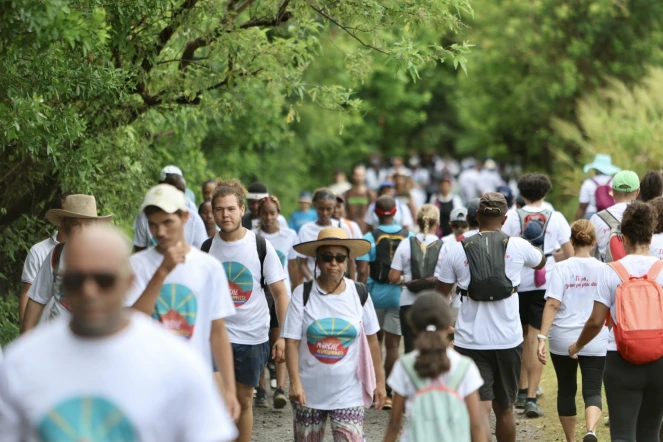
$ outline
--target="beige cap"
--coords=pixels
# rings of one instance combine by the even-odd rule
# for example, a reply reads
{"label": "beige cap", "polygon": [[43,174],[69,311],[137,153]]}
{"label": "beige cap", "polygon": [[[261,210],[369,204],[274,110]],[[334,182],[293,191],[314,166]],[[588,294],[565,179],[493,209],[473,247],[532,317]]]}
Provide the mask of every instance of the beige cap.
{"label": "beige cap", "polygon": [[168,184],[159,184],[159,185],[152,187],[147,193],[140,210],[144,211],[146,207],[151,206],[157,207],[167,213],[174,213],[178,211],[188,211],[185,194],[173,186]]}

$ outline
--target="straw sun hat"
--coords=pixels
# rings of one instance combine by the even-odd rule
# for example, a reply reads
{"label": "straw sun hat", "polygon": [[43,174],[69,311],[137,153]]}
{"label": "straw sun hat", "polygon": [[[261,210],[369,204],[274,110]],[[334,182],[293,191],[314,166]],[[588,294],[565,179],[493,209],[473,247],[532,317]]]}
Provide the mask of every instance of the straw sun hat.
{"label": "straw sun hat", "polygon": [[56,226],[60,226],[63,218],[88,219],[93,219],[104,222],[108,222],[112,219],[113,215],[102,216],[98,216],[95,197],[90,195],[74,194],[66,197],[65,201],[61,209],[55,209],[49,210],[46,214],[46,219]]}
{"label": "straw sun hat", "polygon": [[349,249],[350,256],[355,258],[366,254],[371,250],[371,245],[369,241],[361,239],[350,239],[347,232],[344,229],[336,227],[328,227],[321,230],[318,235],[318,239],[314,241],[305,242],[294,246],[294,249],[301,254],[310,257],[316,257],[318,247],[326,246],[339,246]]}

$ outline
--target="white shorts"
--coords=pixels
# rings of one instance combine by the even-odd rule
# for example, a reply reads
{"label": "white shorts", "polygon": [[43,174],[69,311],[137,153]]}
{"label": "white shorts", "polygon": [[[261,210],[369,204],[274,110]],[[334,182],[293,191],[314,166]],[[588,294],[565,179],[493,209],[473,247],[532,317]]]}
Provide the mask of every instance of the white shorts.
{"label": "white shorts", "polygon": [[376,312],[379,323],[382,330],[398,336],[402,335],[401,329],[400,318],[399,314],[400,310],[399,308],[395,308],[381,309],[375,308]]}

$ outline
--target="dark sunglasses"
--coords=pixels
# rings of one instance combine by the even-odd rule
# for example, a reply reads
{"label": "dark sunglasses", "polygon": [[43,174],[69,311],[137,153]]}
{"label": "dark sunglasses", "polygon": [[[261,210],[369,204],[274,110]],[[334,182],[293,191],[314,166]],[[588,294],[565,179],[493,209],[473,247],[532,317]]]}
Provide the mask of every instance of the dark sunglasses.
{"label": "dark sunglasses", "polygon": [[330,263],[335,259],[337,263],[341,263],[345,262],[348,257],[347,255],[341,254],[340,253],[335,255],[329,252],[325,253],[320,254],[320,258],[323,262],[328,263]]}
{"label": "dark sunglasses", "polygon": [[79,272],[67,272],[63,275],[62,284],[63,288],[68,291],[79,291],[82,287],[88,278],[92,278],[100,288],[106,290],[114,286],[117,280],[117,275],[110,273],[92,273],[88,274]]}

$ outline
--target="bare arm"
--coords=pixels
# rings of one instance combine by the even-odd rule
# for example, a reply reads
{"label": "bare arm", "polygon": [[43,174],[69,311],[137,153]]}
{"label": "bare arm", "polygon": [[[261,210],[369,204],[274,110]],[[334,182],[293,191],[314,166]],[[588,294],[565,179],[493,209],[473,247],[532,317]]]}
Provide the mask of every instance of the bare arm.
{"label": "bare arm", "polygon": [[542,259],[541,262],[537,266],[532,269],[536,270],[539,270],[545,267],[547,261],[545,256],[542,251],[541,254]]}
{"label": "bare arm", "polygon": [[557,261],[559,261],[567,259],[573,257],[575,254],[575,252],[572,245],[570,241],[566,242],[568,243],[563,244],[561,248],[564,256],[561,260],[557,258],[554,259]]}
{"label": "bare arm", "polygon": [[223,319],[217,319],[212,322],[212,327],[210,340],[214,361],[221,375],[224,395],[230,414],[234,421],[238,420],[241,409],[237,400],[234,367],[234,361],[232,348]]}
{"label": "bare arm", "polygon": [[28,301],[28,297],[27,295],[32,285],[32,284],[25,283],[23,286],[19,295],[19,315],[20,323],[22,323],[25,315],[25,312]]}
{"label": "bare arm", "polygon": [[375,371],[376,381],[376,388],[374,396],[375,405],[378,410],[382,409],[386,400],[386,389],[384,372],[382,367],[382,363],[380,345],[376,334],[371,335],[367,335],[367,338],[369,345]]}
{"label": "bare arm", "polygon": [[308,259],[306,258],[298,258],[300,275],[303,280],[312,280],[313,278],[308,268],[307,263]]}
{"label": "bare arm", "polygon": [[593,310],[591,316],[587,321],[576,343],[578,350],[582,349],[585,346],[599,334],[603,327],[610,310],[607,306],[599,302],[595,301]]}
{"label": "bare arm", "polygon": [[392,268],[390,270],[388,278],[389,278],[389,283],[394,284],[400,284],[403,273],[401,270],[396,270]]}
{"label": "bare arm", "polygon": [[485,413],[483,411],[481,407],[481,403],[478,392],[477,390],[465,398],[465,402],[469,412],[471,429],[471,436],[472,442],[490,442],[492,438],[490,424]]}
{"label": "bare arm", "polygon": [[[269,288],[275,301],[276,311],[279,323],[280,324],[285,324],[285,320],[289,299],[284,281],[282,280],[269,285]],[[274,345],[273,356],[276,363],[283,363],[285,360],[284,351],[285,353],[285,342],[283,338],[278,338]]]}
{"label": "bare arm", "polygon": [[301,405],[306,405],[306,398],[299,374],[299,350],[300,340],[286,339],[286,365],[288,370],[290,381],[290,391],[289,396],[291,401]]}
{"label": "bare arm", "polygon": [[38,325],[41,315],[45,307],[45,304],[41,304],[37,302],[30,298],[28,298],[27,302],[24,317],[21,326],[20,330],[21,334],[22,334],[34,328]]}
{"label": "bare arm", "polygon": [[290,278],[291,290],[294,290],[301,282],[300,277],[299,270],[296,259],[288,261],[288,270]]}
{"label": "bare arm", "polygon": [[449,284],[438,280],[436,284],[435,290],[443,295],[448,300],[450,299],[451,293],[454,286],[454,284]]}
{"label": "bare arm", "polygon": [[[544,308],[540,333],[541,335],[548,336],[552,324],[561,304],[559,300],[551,298],[548,298]],[[546,342],[543,338],[538,341],[538,357],[540,362],[545,365],[547,362],[547,353]]]}
{"label": "bare arm", "polygon": [[131,307],[148,315],[152,315],[159,296],[159,293],[168,274],[180,263],[185,263],[186,253],[190,250],[190,246],[180,243],[173,247],[169,247],[164,253],[164,259],[138,299]]}
{"label": "bare arm", "polygon": [[366,284],[369,272],[369,265],[368,261],[357,261],[357,281]]}
{"label": "bare arm", "polygon": [[394,392],[392,403],[391,417],[387,427],[386,433],[383,442],[396,442],[402,426],[402,418],[405,411],[405,407],[406,399],[402,396]]}
{"label": "bare arm", "polygon": [[584,218],[588,205],[588,203],[580,203],[574,217],[574,221]]}
{"label": "bare arm", "polygon": [[349,278],[356,281],[357,279],[357,263],[355,259],[349,259],[348,268]]}

